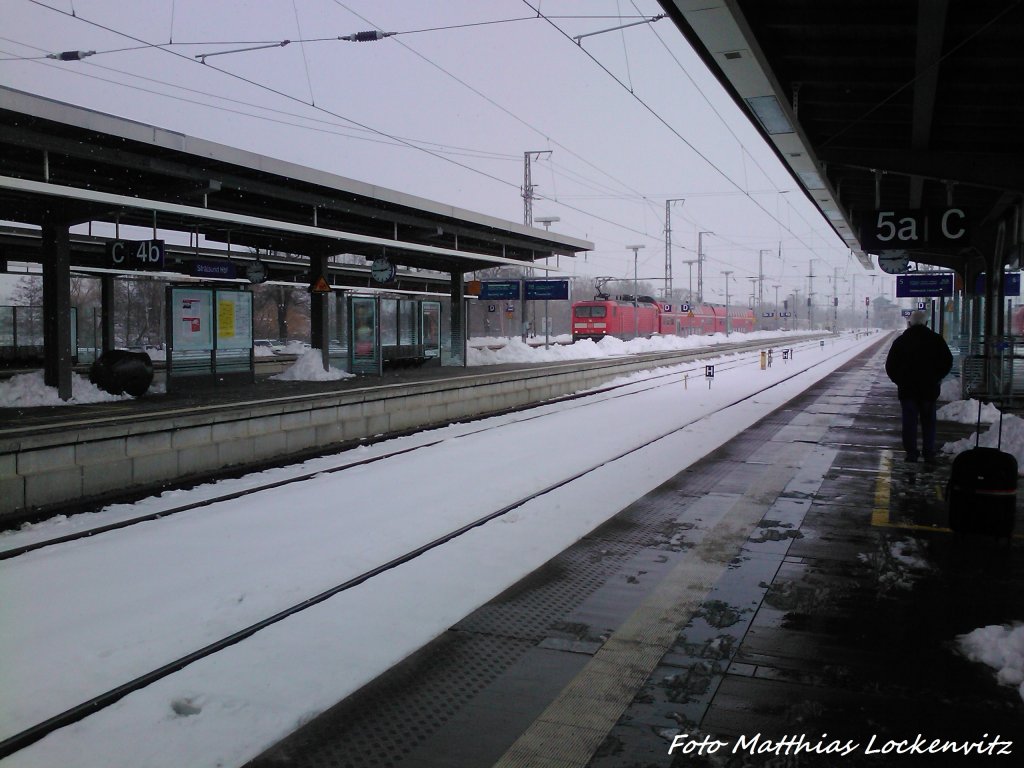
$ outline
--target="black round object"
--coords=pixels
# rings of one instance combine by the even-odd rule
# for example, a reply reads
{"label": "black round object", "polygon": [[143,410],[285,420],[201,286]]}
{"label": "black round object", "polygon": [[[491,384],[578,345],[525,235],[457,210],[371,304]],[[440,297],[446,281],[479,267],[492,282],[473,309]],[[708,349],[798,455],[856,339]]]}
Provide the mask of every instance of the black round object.
{"label": "black round object", "polygon": [[105,351],[91,366],[89,378],[91,382],[104,391],[114,395],[129,394],[135,397],[143,395],[148,389],[154,378],[152,359],[146,352],[136,352],[118,349]]}

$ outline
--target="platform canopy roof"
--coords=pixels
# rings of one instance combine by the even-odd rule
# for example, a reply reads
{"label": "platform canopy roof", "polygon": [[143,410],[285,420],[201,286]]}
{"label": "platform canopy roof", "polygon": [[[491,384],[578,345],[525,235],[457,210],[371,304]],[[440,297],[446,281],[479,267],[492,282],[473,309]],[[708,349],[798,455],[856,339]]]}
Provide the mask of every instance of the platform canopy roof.
{"label": "platform canopy roof", "polygon": [[594,248],[590,242],[511,222],[151,126],[5,88],[0,88],[0,218],[40,226],[48,215],[72,222],[100,221],[200,234],[211,240],[235,246],[314,256],[354,253],[373,259],[384,255],[395,264],[458,273],[499,265],[529,263],[558,254],[571,255]]}
{"label": "platform canopy roof", "polygon": [[992,249],[993,224],[1024,196],[1024,154],[1021,147],[1024,122],[1024,4],[1019,0],[857,0],[853,2],[824,2],[820,0],[660,0],[661,5],[746,113],[836,231],[866,267],[874,266],[864,247],[864,227],[879,209],[940,209],[951,203],[968,211],[975,234],[969,248],[925,247],[912,254],[921,263],[959,268],[971,251]]}

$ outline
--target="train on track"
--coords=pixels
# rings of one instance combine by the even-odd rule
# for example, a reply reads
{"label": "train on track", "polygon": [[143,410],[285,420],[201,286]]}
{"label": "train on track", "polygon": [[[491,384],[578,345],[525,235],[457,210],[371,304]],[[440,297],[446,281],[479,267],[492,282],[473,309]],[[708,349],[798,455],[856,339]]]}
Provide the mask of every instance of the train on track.
{"label": "train on track", "polygon": [[755,318],[752,310],[744,307],[706,304],[665,305],[648,296],[637,296],[635,302],[632,296],[599,296],[592,300],[574,302],[572,306],[572,341],[587,339],[597,341],[608,336],[626,340],[638,337],[649,337],[653,335],[707,335],[726,332],[727,315],[731,332],[748,332],[754,329]]}

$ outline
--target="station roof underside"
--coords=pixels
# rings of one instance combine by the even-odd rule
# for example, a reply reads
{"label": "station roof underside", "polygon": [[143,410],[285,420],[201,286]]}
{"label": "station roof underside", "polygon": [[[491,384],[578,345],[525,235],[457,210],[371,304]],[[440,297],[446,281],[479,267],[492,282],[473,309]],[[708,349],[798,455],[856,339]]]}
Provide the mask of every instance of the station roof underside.
{"label": "station roof underside", "polygon": [[103,222],[201,234],[209,240],[264,251],[324,257],[342,253],[362,255],[370,260],[383,256],[398,265],[456,273],[509,264],[522,264],[593,249],[592,243],[462,209],[116,117],[0,87],[0,206],[5,220],[41,226],[47,216],[72,223]]}
{"label": "station roof underside", "polygon": [[[660,0],[662,6],[787,166],[802,188],[866,267],[874,266],[862,247],[859,232],[871,212],[881,208],[923,209],[944,207],[950,202],[967,210],[979,230],[993,223],[1024,196],[1024,153],[1020,150],[1024,117],[1024,4],[1019,0],[865,0],[837,3],[814,0]],[[956,268],[964,263],[965,252],[927,248],[912,255],[919,262]],[[972,249],[989,247],[975,239]]]}

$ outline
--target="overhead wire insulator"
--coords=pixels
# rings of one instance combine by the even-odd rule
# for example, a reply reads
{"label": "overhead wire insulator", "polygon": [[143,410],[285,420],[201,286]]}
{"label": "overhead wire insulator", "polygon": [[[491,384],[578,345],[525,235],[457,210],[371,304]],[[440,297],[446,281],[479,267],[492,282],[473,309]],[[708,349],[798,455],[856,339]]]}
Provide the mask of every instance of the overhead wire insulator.
{"label": "overhead wire insulator", "polygon": [[95,50],[89,51],[73,50],[59,53],[48,54],[47,58],[63,61],[72,61],[81,60],[89,56],[95,55],[96,51]]}
{"label": "overhead wire insulator", "polygon": [[377,30],[371,30],[338,37],[338,39],[353,42],[361,42],[376,41],[393,35],[397,33],[388,33]]}

